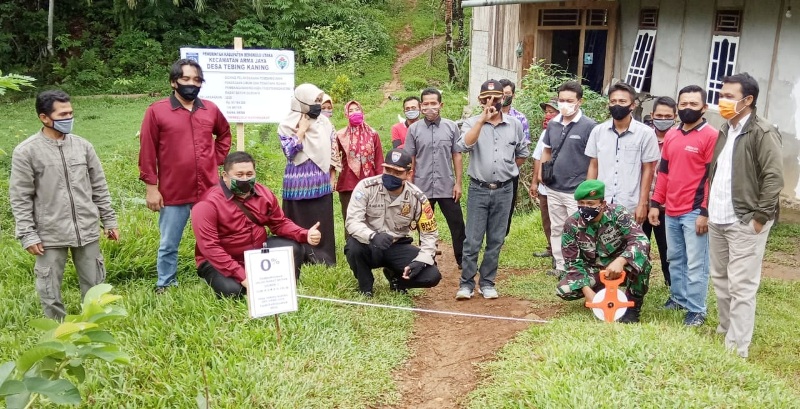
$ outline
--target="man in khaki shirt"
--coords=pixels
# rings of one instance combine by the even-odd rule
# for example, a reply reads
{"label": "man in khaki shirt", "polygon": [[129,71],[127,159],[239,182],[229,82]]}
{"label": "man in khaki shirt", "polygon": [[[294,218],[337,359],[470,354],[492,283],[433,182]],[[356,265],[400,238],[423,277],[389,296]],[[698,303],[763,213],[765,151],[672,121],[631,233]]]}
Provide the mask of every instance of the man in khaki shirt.
{"label": "man in khaki shirt", "polygon": [[[362,179],[355,187],[347,211],[345,226],[349,237],[344,249],[347,260],[359,284],[359,292],[368,298],[372,296],[374,279],[372,269],[382,267],[392,290],[402,292],[409,288],[429,288],[437,285],[442,277],[434,261],[438,233],[432,207],[422,191],[406,179],[411,168],[411,156],[402,149],[394,149],[387,154],[383,165],[385,174]],[[411,230],[419,229],[420,247],[412,245]]]}

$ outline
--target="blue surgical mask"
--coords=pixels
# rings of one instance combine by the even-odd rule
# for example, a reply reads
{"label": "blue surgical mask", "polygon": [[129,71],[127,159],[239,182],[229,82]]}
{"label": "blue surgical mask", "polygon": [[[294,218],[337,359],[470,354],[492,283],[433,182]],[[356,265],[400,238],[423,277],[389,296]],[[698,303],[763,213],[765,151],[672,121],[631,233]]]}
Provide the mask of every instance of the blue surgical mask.
{"label": "blue surgical mask", "polygon": [[403,186],[403,180],[393,175],[387,174],[382,174],[382,181],[384,186],[387,190],[392,191],[399,189]]}
{"label": "blue surgical mask", "polygon": [[408,110],[410,111],[405,111],[405,117],[409,120],[414,120],[418,118],[420,114],[420,111],[418,110]]}

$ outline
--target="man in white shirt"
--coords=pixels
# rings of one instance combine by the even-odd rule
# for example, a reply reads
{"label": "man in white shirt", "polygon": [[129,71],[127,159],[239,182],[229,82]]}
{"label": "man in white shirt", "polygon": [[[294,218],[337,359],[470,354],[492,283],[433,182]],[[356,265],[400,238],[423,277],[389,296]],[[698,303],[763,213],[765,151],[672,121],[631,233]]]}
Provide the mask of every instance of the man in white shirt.
{"label": "man in white shirt", "polygon": [[754,328],[756,295],[760,283],[762,262],[769,231],[774,221],[780,192],[783,187],[782,144],[780,133],[769,123],[757,115],[755,110],[759,91],[758,82],[746,72],[723,78],[719,103],[720,115],[728,121],[720,129],[710,166],[709,225],[710,274],[717,299],[719,322],[717,332],[725,335],[725,348],[747,359]]}

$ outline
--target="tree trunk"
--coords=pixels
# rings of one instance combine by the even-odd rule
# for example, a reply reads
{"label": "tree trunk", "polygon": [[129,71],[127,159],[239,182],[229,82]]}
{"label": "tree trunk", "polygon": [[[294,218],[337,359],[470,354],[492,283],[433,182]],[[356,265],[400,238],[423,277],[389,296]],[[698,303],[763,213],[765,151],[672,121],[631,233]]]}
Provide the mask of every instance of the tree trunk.
{"label": "tree trunk", "polygon": [[453,19],[457,25],[458,29],[458,35],[454,45],[454,51],[459,52],[462,50],[466,42],[464,38],[464,12],[462,6],[462,0],[454,0],[454,10]]}
{"label": "tree trunk", "polygon": [[54,53],[53,42],[53,30],[54,8],[54,4],[55,0],[49,0],[48,20],[47,21],[48,29],[47,50],[48,56],[52,57]]}
{"label": "tree trunk", "polygon": [[454,0],[444,0],[445,16],[445,52],[447,59],[447,67],[450,81],[454,81],[456,76],[454,63],[452,58],[453,56],[453,38],[452,34],[453,12]]}

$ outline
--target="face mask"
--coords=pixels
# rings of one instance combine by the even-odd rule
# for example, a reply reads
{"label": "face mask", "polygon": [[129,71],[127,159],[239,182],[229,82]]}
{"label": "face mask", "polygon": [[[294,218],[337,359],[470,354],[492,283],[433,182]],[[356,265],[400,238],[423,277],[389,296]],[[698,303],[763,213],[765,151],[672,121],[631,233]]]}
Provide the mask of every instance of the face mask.
{"label": "face mask", "polygon": [[418,110],[408,110],[410,111],[405,111],[405,117],[409,120],[415,120],[419,117],[420,113],[420,111]]}
{"label": "face mask", "polygon": [[195,85],[187,84],[177,84],[177,88],[176,90],[179,95],[185,100],[190,101],[194,101],[197,97],[200,91],[200,87]]}
{"label": "face mask", "polygon": [[73,128],[74,122],[74,118],[69,118],[71,119],[53,120],[53,124],[51,128],[63,134],[69,134]]}
{"label": "face mask", "polygon": [[562,116],[568,117],[573,115],[576,113],[577,109],[577,103],[558,102],[558,108]]}
{"label": "face mask", "polygon": [[600,213],[600,206],[596,207],[582,206],[578,206],[578,210],[580,214],[584,221],[589,222],[593,221]]}
{"label": "face mask", "polygon": [[355,112],[349,115],[349,124],[352,126],[360,126],[364,121],[364,116],[363,112]]}
{"label": "face mask", "polygon": [[382,174],[382,181],[385,188],[390,191],[394,191],[400,188],[403,184],[403,180],[393,175],[387,174]]}
{"label": "face mask", "polygon": [[549,113],[551,114],[546,114],[543,120],[543,124],[542,122],[543,129],[546,129],[548,124],[557,114],[553,113]]}
{"label": "face mask", "polygon": [[675,124],[674,119],[653,119],[653,125],[655,129],[659,131],[664,132],[670,129]]}
{"label": "face mask", "polygon": [[626,106],[618,105],[613,105],[609,107],[609,111],[612,117],[616,120],[621,120],[625,118],[630,114],[631,110],[631,105]]}
{"label": "face mask", "polygon": [[679,110],[678,114],[681,121],[687,124],[691,124],[696,122],[700,120],[703,115],[702,110],[696,110],[689,108]]}
{"label": "face mask", "polygon": [[435,121],[439,116],[440,112],[440,108],[436,107],[437,108],[430,107],[422,109],[422,112],[427,120],[431,121]]}
{"label": "face mask", "polygon": [[333,111],[331,110],[322,110],[321,112],[321,116],[322,115],[329,118],[332,116]]}
{"label": "face mask", "polygon": [[502,102],[502,106],[505,107],[509,106],[512,104],[513,96],[505,96]]}
{"label": "face mask", "polygon": [[322,111],[321,106],[320,104],[314,104],[310,105],[306,104],[309,106],[309,110],[306,114],[310,117],[308,118],[314,119],[318,118]]}
{"label": "face mask", "polygon": [[737,116],[740,112],[746,108],[746,106],[737,112],[736,105],[744,99],[744,98],[737,101],[734,100],[721,98],[718,103],[719,109],[720,114],[724,119],[729,120]]}
{"label": "face mask", "polygon": [[495,107],[496,112],[500,112],[500,111],[502,107],[502,101],[500,101],[493,105],[494,109]]}
{"label": "face mask", "polygon": [[231,178],[230,187],[231,192],[238,196],[242,196],[246,195],[251,192],[254,188],[256,180],[254,176],[251,178],[242,180]]}

